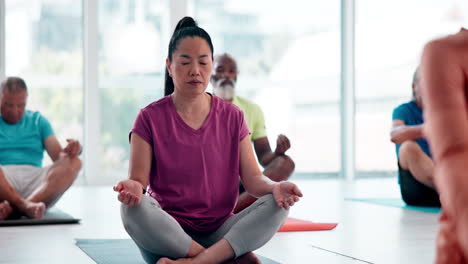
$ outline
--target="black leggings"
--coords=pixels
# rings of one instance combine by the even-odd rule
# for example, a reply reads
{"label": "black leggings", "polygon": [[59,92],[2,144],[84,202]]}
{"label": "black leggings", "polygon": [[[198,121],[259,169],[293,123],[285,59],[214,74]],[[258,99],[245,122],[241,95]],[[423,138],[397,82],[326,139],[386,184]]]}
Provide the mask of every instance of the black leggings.
{"label": "black leggings", "polygon": [[399,177],[400,189],[402,197],[405,203],[409,205],[418,206],[430,206],[439,207],[441,206],[438,193],[433,189],[427,186],[416,180],[409,170],[402,169],[398,163],[399,171]]}

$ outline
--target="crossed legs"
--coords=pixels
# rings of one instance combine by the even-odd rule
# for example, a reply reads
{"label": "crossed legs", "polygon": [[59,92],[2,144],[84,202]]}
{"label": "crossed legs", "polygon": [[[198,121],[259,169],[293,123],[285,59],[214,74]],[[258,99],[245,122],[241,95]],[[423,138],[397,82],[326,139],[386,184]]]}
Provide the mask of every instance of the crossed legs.
{"label": "crossed legs", "polygon": [[44,179],[29,197],[23,197],[17,192],[6,178],[1,168],[0,169],[0,202],[0,216],[0,220],[6,219],[14,210],[31,218],[40,218],[44,215],[46,207],[51,207],[71,185],[74,181],[81,167],[81,161],[77,158],[70,159],[63,153],[61,153],[60,158],[52,165]]}
{"label": "crossed legs", "polygon": [[49,170],[45,179],[39,186],[27,199],[33,202],[44,202],[46,205],[48,207],[54,204],[72,184],[76,178],[81,168],[82,164],[80,159],[76,158],[70,159],[66,154],[62,152],[59,158],[52,166]]}
{"label": "crossed legs", "polygon": [[[178,263],[260,263],[255,255],[249,252],[259,248],[269,241],[286,219],[288,211],[278,207],[272,195],[267,195],[262,197],[245,210],[229,218],[215,231],[209,234],[187,234],[172,216],[166,213],[152,197],[144,196],[139,205],[130,207],[125,205],[121,205],[121,214],[124,227],[140,249],[143,257],[147,263],[155,264]],[[263,224],[258,226],[259,221]]]}
{"label": "crossed legs", "polygon": [[0,201],[2,201],[0,204],[0,220],[4,220],[12,213],[14,208],[23,214],[31,218],[41,218],[45,211],[45,204],[41,202],[38,203],[27,200],[20,196],[16,191],[6,179],[3,172],[0,167]]}

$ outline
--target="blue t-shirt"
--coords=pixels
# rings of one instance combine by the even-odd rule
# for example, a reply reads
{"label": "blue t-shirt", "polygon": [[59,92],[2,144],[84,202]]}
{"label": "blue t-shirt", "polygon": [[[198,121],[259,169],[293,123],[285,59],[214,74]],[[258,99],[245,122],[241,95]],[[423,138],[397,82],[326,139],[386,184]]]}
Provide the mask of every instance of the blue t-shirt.
{"label": "blue t-shirt", "polygon": [[7,124],[0,114],[0,165],[30,165],[38,167],[42,167],[42,161],[45,148],[44,141],[46,138],[54,134],[53,130],[48,120],[38,112],[26,110],[23,117],[20,122],[13,124]]}
{"label": "blue t-shirt", "polygon": [[[417,105],[415,101],[410,101],[410,102],[402,104],[393,110],[392,120],[401,120],[406,124],[404,125],[410,126],[419,125],[424,123],[422,109]],[[431,154],[428,142],[425,138],[420,138],[415,141],[427,155],[431,158]],[[400,144],[396,144],[396,149],[397,157],[399,156],[399,152]]]}

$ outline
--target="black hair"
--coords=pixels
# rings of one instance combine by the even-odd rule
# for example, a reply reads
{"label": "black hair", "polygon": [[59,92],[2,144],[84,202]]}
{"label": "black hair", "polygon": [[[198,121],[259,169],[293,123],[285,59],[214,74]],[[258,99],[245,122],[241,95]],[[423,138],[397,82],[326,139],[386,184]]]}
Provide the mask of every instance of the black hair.
{"label": "black hair", "polygon": [[[177,47],[180,41],[188,37],[199,37],[207,41],[211,51],[211,58],[213,58],[213,45],[210,37],[208,33],[204,29],[200,28],[192,17],[183,17],[178,23],[176,27],[169,43],[168,52],[168,58],[171,62],[173,53],[177,50]],[[164,96],[171,95],[174,91],[174,83],[166,67],[165,74]]]}

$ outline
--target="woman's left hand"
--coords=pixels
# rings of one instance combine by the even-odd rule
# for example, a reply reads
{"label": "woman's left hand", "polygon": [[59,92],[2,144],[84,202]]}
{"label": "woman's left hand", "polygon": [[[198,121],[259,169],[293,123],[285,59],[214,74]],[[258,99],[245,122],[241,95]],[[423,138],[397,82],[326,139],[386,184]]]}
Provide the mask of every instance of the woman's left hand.
{"label": "woman's left hand", "polygon": [[276,202],[278,206],[282,208],[287,209],[295,204],[303,194],[295,184],[291,182],[286,181],[284,182],[278,183],[273,187],[273,191],[272,192]]}

